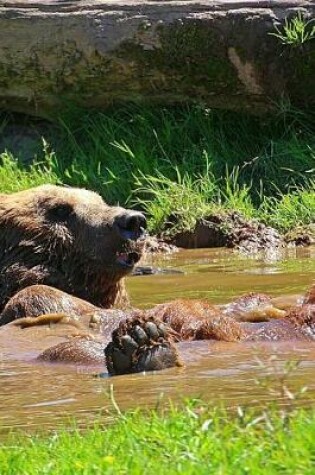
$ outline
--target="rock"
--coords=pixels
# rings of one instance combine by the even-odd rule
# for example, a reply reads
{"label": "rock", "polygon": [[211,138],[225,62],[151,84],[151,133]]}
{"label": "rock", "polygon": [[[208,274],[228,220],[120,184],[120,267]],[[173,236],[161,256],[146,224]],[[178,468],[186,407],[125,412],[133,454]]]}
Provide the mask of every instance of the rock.
{"label": "rock", "polygon": [[7,0],[0,5],[0,108],[52,118],[71,105],[102,109],[114,103],[138,101],[154,103],[200,102],[205,105],[231,109],[246,109],[255,113],[269,111],[285,97],[298,107],[315,105],[314,77],[315,73],[315,40],[296,45],[282,44],[280,39],[271,35],[277,26],[281,29],[286,17],[293,17],[299,10],[307,19],[315,15],[315,6],[312,0],[218,0],[214,2],[203,0],[170,1],[154,0],[146,2],[142,0],[58,0]]}

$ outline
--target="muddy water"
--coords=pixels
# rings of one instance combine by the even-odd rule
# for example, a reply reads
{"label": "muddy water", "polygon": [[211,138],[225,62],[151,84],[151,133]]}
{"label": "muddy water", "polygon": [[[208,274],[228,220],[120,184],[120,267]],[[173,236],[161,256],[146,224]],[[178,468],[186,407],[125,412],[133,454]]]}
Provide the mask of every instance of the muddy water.
{"label": "muddy water", "polygon": [[[103,368],[91,368],[35,364],[31,361],[18,362],[13,359],[14,347],[9,355],[0,348],[1,357],[0,368],[0,430],[2,434],[12,429],[21,428],[28,431],[45,429],[72,423],[74,419],[80,424],[88,424],[100,418],[110,418],[109,411],[112,407],[108,391],[113,384],[115,398],[121,409],[139,406],[151,407],[171,400],[180,401],[189,396],[202,398],[216,404],[223,402],[230,406],[241,404],[259,405],[276,399],[285,404],[290,401],[283,393],[281,380],[286,362],[292,360],[299,361],[299,366],[286,378],[289,388],[296,392],[304,386],[308,386],[307,396],[300,400],[301,404],[310,404],[315,394],[315,344],[298,343],[264,344],[257,345],[215,342],[197,342],[189,344],[183,342],[180,347],[186,366],[157,373],[121,376],[113,378],[94,378]],[[152,259],[146,263],[166,268],[181,270],[182,274],[164,274],[153,276],[132,277],[127,282],[134,305],[148,307],[156,303],[181,297],[210,299],[213,303],[223,303],[248,291],[263,291],[279,297],[284,307],[290,300],[294,301],[296,294],[302,293],[315,279],[315,247],[297,250],[291,250],[280,260],[278,256],[270,255],[265,258],[245,258],[226,250],[199,250],[185,251],[169,256]],[[265,388],[266,378],[272,378]]]}
{"label": "muddy water", "polygon": [[281,295],[303,293],[310,283],[315,280],[315,246],[307,248],[288,249],[284,255],[273,253],[254,258],[250,258],[234,253],[230,250],[224,249],[212,249],[186,250],[164,257],[147,260],[150,264],[160,267],[184,271],[184,274],[176,274],[135,277],[129,280],[129,288],[135,305],[149,307],[157,303],[168,301],[177,298],[205,298],[214,303],[224,303],[249,291],[264,292],[277,296]]}

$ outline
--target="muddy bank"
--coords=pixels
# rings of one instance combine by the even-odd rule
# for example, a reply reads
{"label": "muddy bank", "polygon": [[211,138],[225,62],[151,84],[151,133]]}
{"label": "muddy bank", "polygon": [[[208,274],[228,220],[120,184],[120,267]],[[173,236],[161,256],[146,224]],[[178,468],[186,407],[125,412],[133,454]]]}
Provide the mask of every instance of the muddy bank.
{"label": "muddy bank", "polygon": [[198,221],[194,229],[190,231],[173,232],[171,226],[166,231],[161,233],[161,237],[168,243],[183,248],[210,248],[223,247],[234,248],[246,253],[254,253],[274,249],[279,249],[289,246],[308,246],[315,243],[315,230],[314,225],[299,227],[285,234],[281,234],[277,230],[258,221],[253,219],[246,219],[240,212],[231,212],[224,214],[216,214],[210,215]]}
{"label": "muddy bank", "polygon": [[295,16],[300,10],[306,19],[314,17],[315,7],[312,1],[303,0],[243,1],[219,0],[215,2],[197,1],[105,1],[30,1],[8,0],[0,5],[0,108],[53,118],[63,108],[74,104],[81,107],[103,109],[114,103],[129,102],[169,103],[200,102],[211,107],[245,110],[256,113],[273,109],[276,103],[287,97],[293,104],[301,107],[310,106],[315,102],[313,82],[315,71],[315,41],[293,44],[282,44],[281,39],[271,35],[277,26],[282,32],[285,18]]}

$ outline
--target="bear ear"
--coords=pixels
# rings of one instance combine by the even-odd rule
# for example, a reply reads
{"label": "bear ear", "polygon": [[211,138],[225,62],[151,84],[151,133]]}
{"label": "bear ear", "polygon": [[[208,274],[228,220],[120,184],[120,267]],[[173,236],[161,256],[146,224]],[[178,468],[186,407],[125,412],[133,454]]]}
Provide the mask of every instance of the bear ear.
{"label": "bear ear", "polygon": [[71,204],[67,203],[56,203],[47,210],[47,216],[50,221],[57,222],[62,222],[67,220],[73,212],[73,207]]}

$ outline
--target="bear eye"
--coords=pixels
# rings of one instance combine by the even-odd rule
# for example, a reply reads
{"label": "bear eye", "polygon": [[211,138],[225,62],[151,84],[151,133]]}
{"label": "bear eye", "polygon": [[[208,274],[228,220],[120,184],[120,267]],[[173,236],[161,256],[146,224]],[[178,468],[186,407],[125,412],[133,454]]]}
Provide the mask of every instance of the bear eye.
{"label": "bear eye", "polygon": [[62,204],[54,207],[49,210],[49,217],[51,220],[58,221],[63,221],[67,219],[71,214],[73,210],[71,206],[66,204]]}

